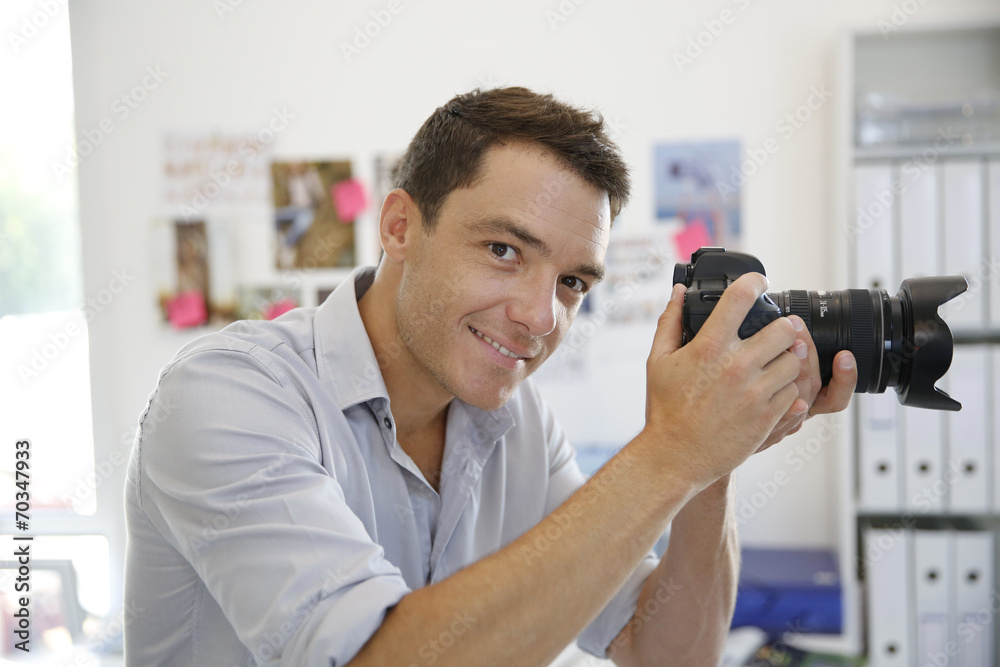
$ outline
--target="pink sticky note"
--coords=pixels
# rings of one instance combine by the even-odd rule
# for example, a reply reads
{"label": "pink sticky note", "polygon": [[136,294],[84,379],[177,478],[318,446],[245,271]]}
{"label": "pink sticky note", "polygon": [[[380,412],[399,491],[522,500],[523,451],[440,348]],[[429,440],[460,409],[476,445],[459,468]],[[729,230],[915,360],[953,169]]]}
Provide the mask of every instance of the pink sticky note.
{"label": "pink sticky note", "polygon": [[698,218],[688,222],[683,230],[675,235],[674,240],[678,257],[685,261],[689,261],[690,255],[701,247],[712,245],[712,241],[706,225],[702,219]]}
{"label": "pink sticky note", "polygon": [[166,305],[168,320],[175,328],[185,328],[199,325],[207,322],[207,310],[203,294],[199,291],[193,290],[178,295],[169,300]]}
{"label": "pink sticky note", "polygon": [[297,303],[293,300],[288,298],[283,298],[276,301],[269,303],[265,309],[263,314],[266,320],[272,320],[289,311],[297,307]]}
{"label": "pink sticky note", "polygon": [[368,205],[366,194],[360,180],[351,178],[334,184],[331,189],[331,194],[339,219],[345,223],[353,222],[357,215],[363,211]]}

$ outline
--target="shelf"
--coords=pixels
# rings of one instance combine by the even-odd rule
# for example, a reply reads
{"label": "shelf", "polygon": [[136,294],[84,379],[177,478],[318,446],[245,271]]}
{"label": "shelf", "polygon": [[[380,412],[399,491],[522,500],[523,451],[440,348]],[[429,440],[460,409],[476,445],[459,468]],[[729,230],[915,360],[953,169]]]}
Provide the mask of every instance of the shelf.
{"label": "shelf", "polygon": [[[927,610],[927,589],[917,587],[948,563],[948,553],[961,553],[989,576],[975,594],[987,596],[1000,576],[1000,562],[980,546],[1000,544],[1000,509],[989,486],[1000,489],[1000,461],[993,455],[1000,432],[1000,397],[993,396],[1000,384],[1000,308],[994,275],[981,271],[982,258],[1000,250],[997,184],[1000,179],[1000,24],[922,27],[895,32],[888,38],[876,31],[852,32],[846,40],[839,164],[843,203],[839,210],[849,228],[867,232],[847,240],[840,249],[854,284],[888,283],[893,275],[967,275],[979,295],[974,308],[941,311],[954,336],[956,355],[940,385],[966,406],[960,413],[901,408],[888,397],[858,396],[851,412],[850,446],[844,449],[844,556],[855,569],[843,575],[848,592],[852,583],[858,594],[844,616],[860,624],[860,648],[876,665],[928,664],[939,637],[916,636],[917,609]],[[993,616],[981,649],[997,655],[1000,616]],[[947,471],[957,464],[967,473],[950,478]],[[942,642],[957,638],[957,630],[945,628]],[[965,613],[950,599],[943,608]],[[991,346],[980,353],[969,346]],[[996,664],[991,658],[974,664]]]}
{"label": "shelf", "polygon": [[1000,514],[924,514],[906,513],[894,514],[859,512],[855,515],[857,528],[859,531],[866,527],[878,529],[899,530],[923,530],[992,531],[1000,530]]}
{"label": "shelf", "polygon": [[1000,329],[990,329],[981,331],[967,330],[952,330],[954,341],[956,345],[991,344],[1000,344]]}
{"label": "shelf", "polygon": [[[938,149],[932,144],[914,144],[892,145],[869,147],[855,147],[853,151],[853,159],[855,163],[878,161],[876,162],[893,161],[920,160],[930,163],[938,159],[965,158],[978,158],[987,159],[1000,157],[1000,141],[994,142],[983,142],[968,146],[953,146],[946,149]],[[934,153],[925,155],[925,151],[931,151]]]}

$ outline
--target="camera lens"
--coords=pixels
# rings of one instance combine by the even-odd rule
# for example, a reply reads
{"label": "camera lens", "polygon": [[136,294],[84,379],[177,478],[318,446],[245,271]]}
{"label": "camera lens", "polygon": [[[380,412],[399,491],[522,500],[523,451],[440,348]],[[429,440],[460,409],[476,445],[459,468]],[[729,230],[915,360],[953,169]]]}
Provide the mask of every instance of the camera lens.
{"label": "camera lens", "polygon": [[853,353],[857,362],[858,379],[855,391],[861,393],[881,393],[894,386],[902,404],[934,409],[959,410],[961,405],[933,385],[950,367],[953,350],[953,336],[937,312],[938,306],[968,289],[963,277],[948,276],[904,280],[896,297],[881,289],[852,289],[828,292],[792,290],[768,294],[785,315],[795,314],[803,319],[816,345],[823,384],[827,384],[832,376],[833,359],[837,352],[846,349]]}

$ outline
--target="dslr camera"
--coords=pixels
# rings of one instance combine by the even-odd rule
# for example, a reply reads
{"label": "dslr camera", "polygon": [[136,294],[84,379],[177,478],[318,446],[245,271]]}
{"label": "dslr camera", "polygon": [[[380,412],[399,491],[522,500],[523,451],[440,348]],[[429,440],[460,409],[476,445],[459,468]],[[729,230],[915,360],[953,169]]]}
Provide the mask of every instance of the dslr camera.
{"label": "dslr camera", "polygon": [[[950,367],[954,345],[952,333],[938,313],[938,307],[968,289],[967,280],[959,275],[904,279],[897,295],[891,297],[884,289],[850,289],[831,292],[796,290],[761,294],[740,326],[738,335],[746,339],[779,317],[795,314],[802,318],[815,343],[823,385],[827,384],[832,376],[833,358],[839,350],[850,350],[856,358],[858,375],[855,393],[883,393],[887,387],[894,387],[903,405],[932,409],[956,411],[961,409],[961,404],[933,385]],[[706,246],[693,253],[690,264],[675,264],[673,282],[687,286],[683,308],[683,342],[689,342],[704,324],[727,287],[746,272],[765,273],[762,263],[753,255]]]}

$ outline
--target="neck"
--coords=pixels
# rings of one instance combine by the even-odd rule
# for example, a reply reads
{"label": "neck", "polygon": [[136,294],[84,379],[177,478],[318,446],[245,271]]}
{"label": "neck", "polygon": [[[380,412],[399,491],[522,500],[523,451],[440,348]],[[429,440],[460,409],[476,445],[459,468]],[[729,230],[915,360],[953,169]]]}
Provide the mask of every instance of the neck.
{"label": "neck", "polygon": [[398,272],[384,260],[376,271],[373,283],[358,303],[359,311],[376,356],[391,403],[392,414],[396,422],[397,437],[402,445],[409,437],[441,432],[443,437],[447,409],[453,397],[438,384],[414,358],[401,339],[396,320],[396,299],[399,283]]}

